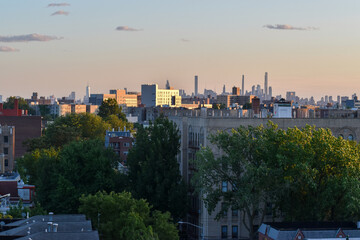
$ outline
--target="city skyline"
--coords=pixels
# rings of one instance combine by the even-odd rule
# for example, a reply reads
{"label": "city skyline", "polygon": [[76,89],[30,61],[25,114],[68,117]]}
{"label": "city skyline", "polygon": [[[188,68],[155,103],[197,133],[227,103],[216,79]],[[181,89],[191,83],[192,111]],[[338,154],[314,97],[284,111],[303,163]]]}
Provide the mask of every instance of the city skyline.
{"label": "city skyline", "polygon": [[66,96],[72,91],[77,92],[77,98],[82,98],[85,94],[85,88],[88,82],[94,93],[108,92],[109,89],[119,89],[126,88],[133,91],[140,91],[141,84],[156,83],[163,87],[168,79],[172,87],[185,90],[190,95],[194,90],[194,76],[199,75],[198,86],[200,94],[204,88],[216,90],[219,94],[225,83],[228,92],[234,86],[241,87],[241,76],[245,74],[245,89],[249,91],[252,85],[263,85],[265,72],[269,73],[268,85],[273,87],[273,95],[285,95],[286,91],[295,91],[301,97],[314,97],[319,100],[322,96],[351,96],[360,86],[360,70],[357,66],[360,56],[360,33],[352,29],[360,20],[357,13],[360,6],[360,2],[353,0],[332,0],[306,1],[295,3],[283,0],[273,1],[227,0],[225,5],[223,1],[212,0],[182,1],[169,0],[139,1],[133,2],[114,0],[103,2],[91,0],[85,2],[40,0],[32,2],[25,0],[5,0],[0,3],[0,14],[3,25],[0,31],[0,77],[2,85],[0,93],[5,98],[13,95],[25,97],[30,96],[35,90],[42,96]]}

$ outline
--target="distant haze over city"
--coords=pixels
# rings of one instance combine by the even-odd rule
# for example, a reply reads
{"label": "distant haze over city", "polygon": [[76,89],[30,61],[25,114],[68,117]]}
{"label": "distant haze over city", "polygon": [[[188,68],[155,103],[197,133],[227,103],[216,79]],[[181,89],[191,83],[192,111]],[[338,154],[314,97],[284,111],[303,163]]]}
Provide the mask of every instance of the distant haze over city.
{"label": "distant haze over city", "polygon": [[194,92],[194,76],[199,75],[199,93],[203,93],[204,88],[213,90],[220,94],[225,83],[228,93],[233,86],[241,87],[241,76],[245,74],[245,89],[249,91],[252,85],[264,85],[264,73],[269,72],[269,84],[273,89],[273,95],[285,95],[287,91],[295,91],[297,96],[319,99],[323,96],[351,95],[360,89],[360,33],[356,28],[360,22],[360,0],[321,0],[315,1],[261,0],[257,1],[241,0],[142,0],[132,1],[114,0],[100,1],[96,0],[80,1],[69,0],[59,1],[39,0],[35,1],[23,0],[2,0],[0,4],[1,27],[0,32],[0,93],[4,98],[14,95],[29,98],[33,92],[37,92],[42,96],[68,96],[72,91],[76,91],[76,98],[82,98],[85,94],[85,88],[88,82],[93,93],[106,93],[111,89],[121,89],[126,88],[131,91],[141,91],[141,84],[156,83],[161,87],[165,87],[166,79],[174,89],[184,89],[188,95]]}

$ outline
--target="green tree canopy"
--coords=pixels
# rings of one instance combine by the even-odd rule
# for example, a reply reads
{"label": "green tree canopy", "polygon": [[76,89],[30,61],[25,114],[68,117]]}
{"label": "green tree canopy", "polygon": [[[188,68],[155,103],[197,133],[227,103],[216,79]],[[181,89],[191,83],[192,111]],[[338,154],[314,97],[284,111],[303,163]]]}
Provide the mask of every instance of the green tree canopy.
{"label": "green tree canopy", "polygon": [[118,116],[119,119],[126,122],[127,121],[126,116],[123,112],[122,114],[122,109],[118,104],[116,100],[117,99],[110,98],[105,100],[104,100],[100,106],[99,109],[98,115],[104,119],[105,119],[111,115],[115,115]]}
{"label": "green tree canopy", "polygon": [[120,193],[111,192],[109,195],[103,192],[99,192],[94,195],[82,196],[80,199],[81,204],[79,210],[80,213],[84,213],[87,217],[91,219],[94,227],[98,229],[102,239],[121,240],[139,240],[137,239],[150,240],[158,239],[161,240],[175,240],[179,239],[176,227],[171,221],[170,214],[157,211],[151,212],[151,208],[147,202],[143,199],[139,200],[132,198],[131,194],[126,192]]}
{"label": "green tree canopy", "polygon": [[120,188],[116,185],[123,184],[118,182],[117,183],[119,172],[115,170],[118,163],[118,158],[112,150],[104,148],[104,142],[95,138],[94,140],[87,140],[72,142],[64,146],[61,150],[49,149],[37,150],[30,154],[26,154],[25,157],[18,160],[18,164],[22,178],[28,178],[28,182],[37,186],[37,199],[46,210],[58,213],[76,213],[79,206],[79,197],[83,194],[94,194],[98,191],[109,191]]}
{"label": "green tree canopy", "polygon": [[314,221],[351,220],[359,216],[360,204],[360,175],[359,146],[353,142],[334,137],[329,130],[321,129],[316,130],[315,127],[308,126],[303,129],[293,128],[282,130],[270,122],[267,127],[241,127],[233,129],[231,133],[223,131],[210,136],[210,141],[212,145],[201,150],[194,161],[197,169],[192,180],[197,189],[202,195],[210,213],[214,211],[217,205],[221,203],[221,210],[215,214],[220,219],[226,209],[237,209],[243,211],[244,215],[243,221],[251,236],[254,236],[253,227],[256,216],[262,221],[266,213],[270,210],[274,217],[281,211],[288,220],[297,221],[310,220]]}
{"label": "green tree canopy", "polygon": [[179,151],[180,143],[180,139],[179,132],[174,124],[165,118],[159,118],[147,128],[139,127],[137,133],[136,144],[131,150],[128,156],[127,163],[129,170],[129,180],[130,188],[136,198],[146,198],[154,208],[163,212],[169,211],[175,220],[179,220],[186,213],[186,201],[187,189],[181,177],[178,163],[176,157]]}
{"label": "green tree canopy", "polygon": [[57,148],[62,146],[75,140],[89,139],[93,139],[98,138],[103,139],[105,136],[105,132],[111,128],[111,125],[107,123],[100,117],[96,115],[87,113],[82,113],[80,114],[70,114],[56,118],[53,124],[49,125],[45,131],[42,137],[28,141],[26,143],[28,151],[32,151],[38,148],[48,148],[53,147]]}

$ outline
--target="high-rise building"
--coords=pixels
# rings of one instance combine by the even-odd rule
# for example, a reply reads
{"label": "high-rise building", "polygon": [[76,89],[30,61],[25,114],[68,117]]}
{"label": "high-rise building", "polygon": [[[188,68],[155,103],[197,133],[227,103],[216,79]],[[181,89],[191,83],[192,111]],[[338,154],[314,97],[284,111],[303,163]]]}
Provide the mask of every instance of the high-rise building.
{"label": "high-rise building", "polygon": [[166,89],[170,89],[170,84],[168,79],[166,82],[166,86],[165,87]]}
{"label": "high-rise building", "polygon": [[232,95],[240,95],[240,88],[235,86],[232,88]]}
{"label": "high-rise building", "polygon": [[242,75],[242,94],[244,97],[245,93],[244,80],[244,75]]}
{"label": "high-rise building", "polygon": [[267,99],[271,99],[272,97],[272,87],[270,85],[269,90],[269,98]]}
{"label": "high-rise building", "polygon": [[165,106],[174,107],[181,107],[181,96],[179,96],[179,90],[169,89],[171,90],[165,89],[159,89],[157,84],[153,84],[149,85],[144,83],[141,87],[141,102],[147,107]]}
{"label": "high-rise building", "polygon": [[264,82],[265,94],[264,92],[265,96],[264,95],[266,101],[268,98],[268,74],[269,73],[265,72],[265,78]]}
{"label": "high-rise building", "polygon": [[196,74],[195,79],[195,90],[194,93],[196,97],[198,94],[198,77]]}
{"label": "high-rise building", "polygon": [[226,92],[225,83],[223,86],[223,92],[221,93],[225,94]]}
{"label": "high-rise building", "polygon": [[88,84],[86,87],[86,93],[84,99],[84,104],[89,104],[90,92],[90,87]]}

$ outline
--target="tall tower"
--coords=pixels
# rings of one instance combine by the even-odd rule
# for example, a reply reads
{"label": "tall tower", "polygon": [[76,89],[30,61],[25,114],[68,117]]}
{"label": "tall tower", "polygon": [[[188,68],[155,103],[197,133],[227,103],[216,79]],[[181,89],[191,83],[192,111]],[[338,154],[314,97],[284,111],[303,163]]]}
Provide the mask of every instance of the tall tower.
{"label": "tall tower", "polygon": [[242,93],[243,97],[245,94],[244,81],[244,75],[242,75]]}
{"label": "tall tower", "polygon": [[195,90],[194,93],[196,97],[198,94],[198,77],[196,74],[195,79]]}
{"label": "tall tower", "polygon": [[89,84],[87,84],[86,89],[86,93],[84,99],[84,104],[89,104],[90,92],[90,88]]}
{"label": "tall tower", "polygon": [[272,96],[272,87],[270,85],[269,90],[269,100],[271,100]]}
{"label": "tall tower", "polygon": [[264,84],[265,92],[265,100],[268,100],[268,74],[269,73],[265,72],[265,80]]}
{"label": "tall tower", "polygon": [[223,92],[221,93],[225,94],[226,92],[225,83],[223,86]]}
{"label": "tall tower", "polygon": [[166,86],[165,87],[166,89],[170,89],[170,84],[168,79],[166,82]]}

